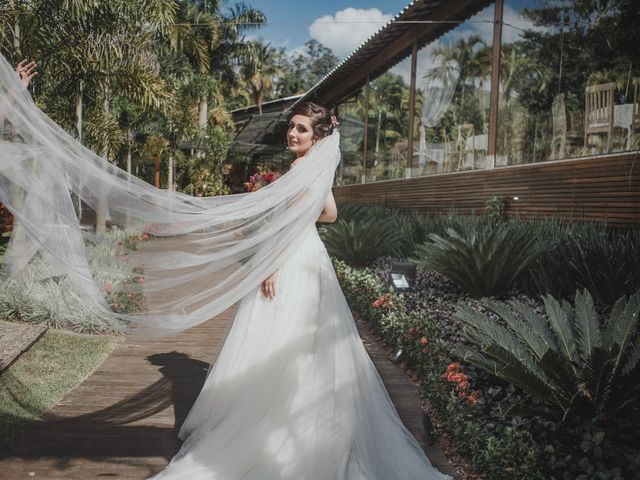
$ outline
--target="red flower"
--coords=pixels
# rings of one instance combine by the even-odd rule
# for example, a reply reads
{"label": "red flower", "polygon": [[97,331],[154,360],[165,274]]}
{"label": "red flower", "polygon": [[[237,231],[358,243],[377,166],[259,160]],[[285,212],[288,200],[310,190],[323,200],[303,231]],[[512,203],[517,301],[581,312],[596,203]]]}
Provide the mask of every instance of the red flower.
{"label": "red flower", "polygon": [[475,390],[467,397],[467,401],[468,401],[473,404],[476,404],[478,401],[478,397],[480,393],[480,391],[479,390]]}
{"label": "red flower", "polygon": [[428,342],[428,341],[426,337],[422,337],[420,341],[420,342],[422,345],[426,345]]}
{"label": "red flower", "polygon": [[450,364],[449,364],[447,368],[447,373],[450,373],[454,371],[457,371],[460,367],[459,363],[455,362]]}

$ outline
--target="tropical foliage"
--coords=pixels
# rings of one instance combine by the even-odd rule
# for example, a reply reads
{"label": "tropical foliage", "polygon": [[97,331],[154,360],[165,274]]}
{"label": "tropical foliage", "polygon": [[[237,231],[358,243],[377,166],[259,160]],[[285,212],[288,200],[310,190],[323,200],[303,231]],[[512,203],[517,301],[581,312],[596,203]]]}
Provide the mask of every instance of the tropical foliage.
{"label": "tropical foliage", "polygon": [[[264,14],[241,3],[228,5],[222,1],[204,2],[193,0],[108,0],[100,3],[90,0],[39,0],[27,2],[16,0],[0,4],[0,50],[12,62],[25,57],[38,61],[39,76],[34,80],[33,91],[36,101],[51,117],[97,153],[135,174],[151,181],[153,160],[159,156],[164,164],[162,181],[169,188],[183,189],[192,183],[192,176],[200,178],[203,167],[216,179],[208,183],[220,183],[223,176],[218,144],[225,148],[230,138],[222,132],[232,126],[225,98],[245,89],[244,79],[238,74],[238,58],[249,63],[253,58],[250,47],[244,40],[242,33],[265,23]],[[181,155],[184,161],[179,166],[177,160]],[[205,157],[210,162],[202,166]]]}
{"label": "tropical foliage", "polygon": [[[533,308],[517,301],[507,304],[487,300],[481,304],[488,312],[483,312],[466,305],[459,306],[458,318],[465,323],[465,336],[472,346],[462,346],[457,349],[458,355],[466,361],[478,366],[529,393],[547,407],[552,418],[564,420],[574,417],[594,422],[610,420],[612,416],[626,414],[634,410],[640,402],[640,291],[630,298],[621,297],[615,304],[609,318],[603,321],[599,318],[590,294],[585,290],[576,292],[574,306],[565,301],[560,302],[549,296],[544,297],[545,315],[541,315]],[[533,413],[544,414],[544,409],[539,408]]]}
{"label": "tropical foliage", "polygon": [[367,271],[354,269],[339,261],[334,261],[334,266],[343,290],[352,308],[381,336],[392,351],[400,353],[398,359],[413,371],[421,383],[421,394],[429,403],[439,423],[454,439],[458,452],[469,457],[474,471],[483,473],[493,480],[532,480],[542,478],[539,466],[540,451],[528,432],[521,426],[508,426],[497,430],[490,419],[481,416],[481,406],[485,401],[479,391],[472,389],[462,367],[452,362],[450,347],[446,341],[442,323],[435,321],[421,310],[406,309],[403,296],[390,292],[388,283]]}
{"label": "tropical foliage", "polygon": [[519,222],[498,222],[486,217],[461,217],[446,229],[446,234],[429,234],[429,241],[416,248],[416,261],[448,277],[475,297],[502,296],[511,290],[531,265],[551,248],[552,243],[534,236],[532,227]]}
{"label": "tropical foliage", "polygon": [[536,235],[550,240],[554,246],[548,253],[537,259],[522,282],[524,290],[535,295],[551,294],[558,298],[570,298],[577,289],[588,289],[598,306],[603,307],[612,306],[621,295],[631,295],[640,289],[640,230],[611,228],[604,224],[581,222],[568,222],[560,220],[536,221]]}
{"label": "tropical foliage", "polygon": [[330,225],[322,228],[321,236],[329,253],[336,258],[347,260],[355,266],[365,266],[380,256],[388,254],[399,254],[405,247],[405,238],[402,231],[398,230],[397,224],[392,219],[384,218],[367,218],[360,220],[352,220],[348,221],[341,219]]}
{"label": "tropical foliage", "polygon": [[[90,308],[70,279],[56,274],[55,270],[37,256],[18,278],[0,280],[0,319],[5,320],[19,319],[24,322],[42,324],[57,328],[61,328],[81,333],[121,333],[127,328],[125,324]],[[127,251],[136,249],[139,243],[148,239],[149,235],[136,229],[122,230],[114,230],[107,233],[104,241],[98,244],[87,243],[88,253],[96,282],[101,288],[106,301],[114,311],[131,313],[139,311],[144,308],[144,298],[141,287],[145,277],[137,266],[120,258],[128,255]]]}

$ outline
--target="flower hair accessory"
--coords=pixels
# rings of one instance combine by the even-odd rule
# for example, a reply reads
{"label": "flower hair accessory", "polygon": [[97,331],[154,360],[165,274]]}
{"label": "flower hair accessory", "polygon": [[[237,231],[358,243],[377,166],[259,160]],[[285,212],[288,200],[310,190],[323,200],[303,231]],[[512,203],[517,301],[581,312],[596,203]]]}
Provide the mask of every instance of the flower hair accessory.
{"label": "flower hair accessory", "polygon": [[337,118],[336,116],[331,116],[331,123],[333,127],[337,127],[340,123]]}

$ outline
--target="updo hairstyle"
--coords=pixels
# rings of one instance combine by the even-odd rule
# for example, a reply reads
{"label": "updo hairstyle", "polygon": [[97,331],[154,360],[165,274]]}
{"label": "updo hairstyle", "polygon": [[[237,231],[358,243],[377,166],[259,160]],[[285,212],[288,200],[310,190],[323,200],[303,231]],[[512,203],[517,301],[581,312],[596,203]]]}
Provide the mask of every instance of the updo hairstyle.
{"label": "updo hairstyle", "polygon": [[315,104],[311,102],[304,102],[294,106],[290,112],[289,119],[296,115],[301,115],[310,118],[315,138],[319,140],[333,133],[334,127],[331,114],[326,108]]}

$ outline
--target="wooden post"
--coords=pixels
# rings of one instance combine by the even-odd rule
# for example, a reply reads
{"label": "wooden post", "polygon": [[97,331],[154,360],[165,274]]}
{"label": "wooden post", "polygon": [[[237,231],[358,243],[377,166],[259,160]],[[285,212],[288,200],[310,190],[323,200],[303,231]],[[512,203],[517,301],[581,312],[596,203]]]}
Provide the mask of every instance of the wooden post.
{"label": "wooden post", "polygon": [[412,176],[413,160],[413,150],[415,110],[416,71],[417,69],[417,42],[413,44],[411,60],[411,69],[409,105],[409,124],[407,148],[407,153],[405,174],[405,178],[409,178]]}
{"label": "wooden post", "polygon": [[156,188],[160,188],[160,154],[157,154],[155,158],[155,184]]}
{"label": "wooden post", "polygon": [[368,129],[368,119],[369,97],[369,89],[370,91],[369,82],[369,75],[367,75],[366,80],[365,88],[364,109],[364,135],[363,158],[363,167],[361,183],[366,183],[366,161],[367,157]]}
{"label": "wooden post", "polygon": [[490,103],[490,115],[488,135],[488,143],[487,154],[490,166],[495,167],[496,163],[498,123],[499,93],[499,83],[501,50],[502,29],[503,13],[503,0],[496,0],[495,4],[492,54],[491,84]]}

